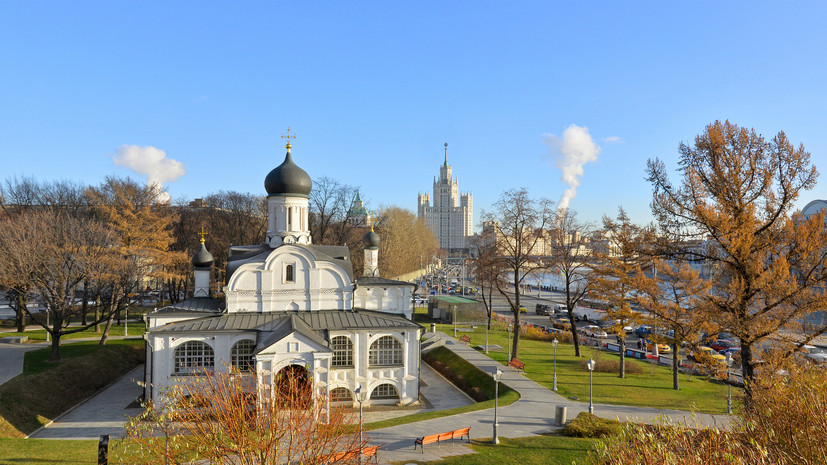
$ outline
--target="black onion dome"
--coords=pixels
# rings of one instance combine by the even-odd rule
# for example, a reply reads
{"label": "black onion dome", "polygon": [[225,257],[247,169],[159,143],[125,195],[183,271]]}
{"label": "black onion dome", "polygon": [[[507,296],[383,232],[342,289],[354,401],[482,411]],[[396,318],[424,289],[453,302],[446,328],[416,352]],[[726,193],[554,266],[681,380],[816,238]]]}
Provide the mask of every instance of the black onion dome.
{"label": "black onion dome", "polygon": [[266,176],[264,184],[268,195],[292,194],[296,195],[309,196],[312,186],[312,182],[310,176],[302,169],[293,162],[291,155],[288,149],[284,162],[273,170]]}
{"label": "black onion dome", "polygon": [[375,249],[379,247],[380,242],[380,238],[378,234],[371,230],[366,234],[365,234],[362,240],[363,244],[366,249]]}
{"label": "black onion dome", "polygon": [[194,267],[199,268],[211,267],[214,262],[214,258],[206,248],[202,241],[201,247],[192,258],[192,263]]}

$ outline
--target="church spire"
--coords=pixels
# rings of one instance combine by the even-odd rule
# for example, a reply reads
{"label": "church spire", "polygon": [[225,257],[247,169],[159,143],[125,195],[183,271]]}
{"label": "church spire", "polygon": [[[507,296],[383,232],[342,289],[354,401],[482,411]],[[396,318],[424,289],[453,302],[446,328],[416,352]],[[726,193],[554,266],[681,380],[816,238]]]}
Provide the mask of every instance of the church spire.
{"label": "church spire", "polygon": [[445,153],[444,166],[448,167],[447,162],[447,149],[448,143],[446,142],[444,143]]}

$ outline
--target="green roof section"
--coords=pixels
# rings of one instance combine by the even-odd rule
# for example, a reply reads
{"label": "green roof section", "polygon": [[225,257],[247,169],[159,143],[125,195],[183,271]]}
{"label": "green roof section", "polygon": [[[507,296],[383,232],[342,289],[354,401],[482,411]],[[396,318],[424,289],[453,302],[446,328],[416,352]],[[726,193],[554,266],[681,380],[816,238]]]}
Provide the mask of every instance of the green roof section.
{"label": "green roof section", "polygon": [[436,299],[444,301],[448,303],[476,303],[476,300],[461,297],[453,296],[431,296],[436,298]]}

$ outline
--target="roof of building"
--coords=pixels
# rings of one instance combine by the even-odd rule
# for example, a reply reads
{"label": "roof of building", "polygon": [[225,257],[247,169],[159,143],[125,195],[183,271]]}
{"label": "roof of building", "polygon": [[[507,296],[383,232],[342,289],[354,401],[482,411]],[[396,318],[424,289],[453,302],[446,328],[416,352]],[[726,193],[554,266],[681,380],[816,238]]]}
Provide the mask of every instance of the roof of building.
{"label": "roof of building", "polygon": [[191,261],[194,267],[199,268],[204,268],[211,267],[214,262],[214,258],[212,254],[206,249],[204,242],[201,242],[200,248],[193,256]]}
{"label": "roof of building", "polygon": [[307,172],[294,163],[291,156],[289,146],[288,151],[282,164],[272,170],[265,178],[264,185],[268,195],[295,195],[308,197],[312,188],[312,182]]}
{"label": "roof of building", "polygon": [[363,276],[356,279],[357,286],[380,286],[384,287],[391,286],[405,286],[416,287],[416,285],[405,281],[401,281],[378,277]]}
{"label": "roof of building", "polygon": [[379,235],[372,230],[364,235],[362,240],[363,244],[366,249],[378,249],[381,241]]}
{"label": "roof of building", "polygon": [[264,338],[259,341],[253,354],[257,354],[263,350],[293,333],[297,333],[302,335],[314,342],[321,347],[327,347],[327,341],[294,314],[286,318],[283,318],[277,326]]}
{"label": "roof of building", "polygon": [[151,312],[150,315],[161,315],[174,313],[178,315],[192,314],[219,313],[223,311],[224,307],[224,302],[214,298],[208,297],[195,297],[166,306]]}
{"label": "roof of building", "polygon": [[358,309],[353,311],[340,310],[298,311],[286,311],[261,313],[243,312],[227,313],[171,323],[150,331],[154,333],[224,332],[231,331],[252,331],[282,333],[287,327],[292,328],[291,332],[297,328],[302,329],[296,321],[307,326],[311,331],[318,332],[329,330],[362,329],[406,329],[421,328],[421,326],[400,315],[367,310]]}

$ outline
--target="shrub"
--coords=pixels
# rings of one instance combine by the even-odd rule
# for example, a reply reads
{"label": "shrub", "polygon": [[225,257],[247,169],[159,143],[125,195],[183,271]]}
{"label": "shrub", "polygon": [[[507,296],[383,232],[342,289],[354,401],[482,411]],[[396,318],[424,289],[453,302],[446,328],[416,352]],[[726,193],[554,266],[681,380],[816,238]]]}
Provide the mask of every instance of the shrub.
{"label": "shrub", "polygon": [[587,412],[582,412],[563,428],[563,434],[570,437],[591,438],[604,438],[618,435],[621,431],[622,427],[621,423],[615,420],[610,420],[601,418]]}
{"label": "shrub", "polygon": [[[602,351],[592,349],[591,354],[591,358],[596,362],[594,370],[595,372],[608,373],[619,373],[620,363],[619,359],[615,359],[613,358],[607,359],[604,352]],[[640,364],[636,362],[627,359],[625,364],[626,374],[642,374],[644,371]],[[581,366],[584,370],[587,370],[587,360],[583,359],[579,361]]]}

